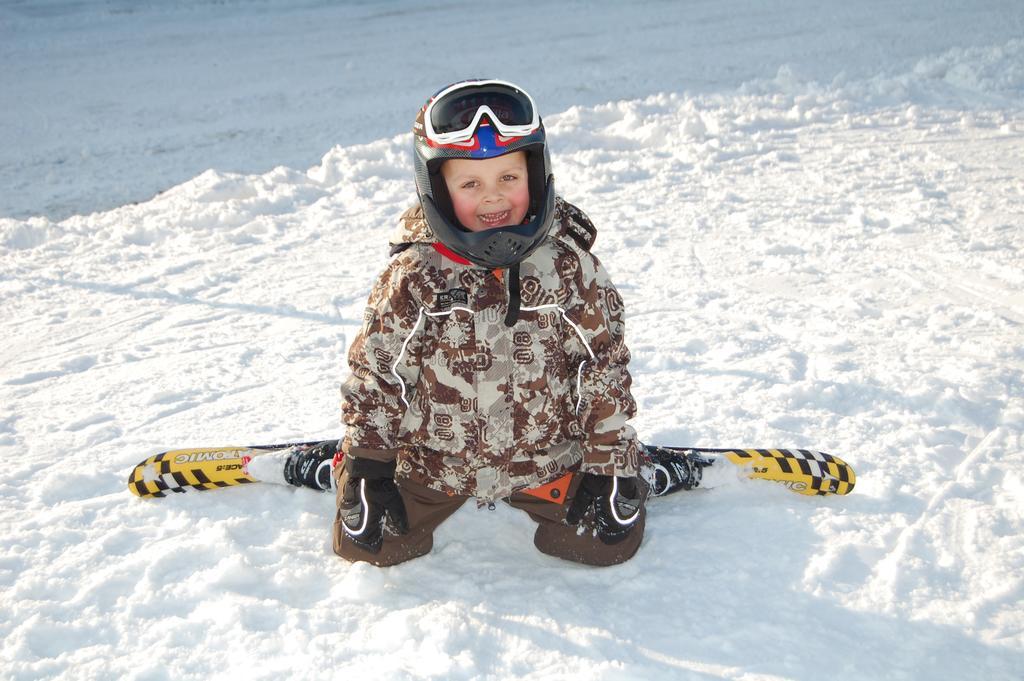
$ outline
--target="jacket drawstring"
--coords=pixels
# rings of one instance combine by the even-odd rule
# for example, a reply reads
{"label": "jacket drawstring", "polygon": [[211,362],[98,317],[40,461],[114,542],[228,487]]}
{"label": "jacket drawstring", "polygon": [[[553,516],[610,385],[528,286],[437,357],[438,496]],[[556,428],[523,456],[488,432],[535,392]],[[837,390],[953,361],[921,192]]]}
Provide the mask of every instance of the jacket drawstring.
{"label": "jacket drawstring", "polygon": [[507,327],[513,327],[518,319],[521,305],[521,298],[519,268],[519,264],[517,263],[509,267],[507,281],[509,296],[509,300],[507,312],[504,322]]}

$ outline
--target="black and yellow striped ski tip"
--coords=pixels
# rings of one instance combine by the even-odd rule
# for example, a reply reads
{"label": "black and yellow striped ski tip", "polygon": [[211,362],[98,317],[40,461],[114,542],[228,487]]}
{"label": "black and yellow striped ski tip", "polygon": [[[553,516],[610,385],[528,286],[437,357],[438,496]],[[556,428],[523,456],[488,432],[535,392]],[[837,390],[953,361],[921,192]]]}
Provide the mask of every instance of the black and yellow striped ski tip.
{"label": "black and yellow striped ski tip", "polygon": [[750,478],[769,480],[782,484],[794,492],[806,495],[846,495],[852,492],[856,483],[856,476],[852,467],[840,458],[823,452],[801,449],[733,449],[721,452],[723,456],[736,465],[746,469]]}
{"label": "black and yellow striped ski tip", "polygon": [[247,472],[246,467],[255,452],[253,447],[217,447],[173,450],[151,456],[135,466],[128,478],[128,488],[135,495],[144,498],[159,498],[171,493],[181,493],[190,490],[207,490],[256,482]]}

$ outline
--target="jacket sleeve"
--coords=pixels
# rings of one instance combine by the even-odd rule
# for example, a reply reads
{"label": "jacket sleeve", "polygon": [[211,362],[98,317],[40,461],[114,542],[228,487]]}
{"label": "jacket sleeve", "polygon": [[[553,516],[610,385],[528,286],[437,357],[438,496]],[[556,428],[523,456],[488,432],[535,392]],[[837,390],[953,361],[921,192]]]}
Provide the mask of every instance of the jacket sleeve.
{"label": "jacket sleeve", "polygon": [[400,257],[393,260],[388,269],[380,276],[372,290],[364,314],[362,327],[353,340],[348,353],[350,374],[342,384],[342,420],[347,428],[342,447],[345,453],[352,456],[387,461],[393,460],[398,453],[400,425],[408,407],[407,399],[419,375],[418,350],[415,336],[420,320],[420,306],[410,290],[409,282]]}
{"label": "jacket sleeve", "polygon": [[569,316],[575,317],[584,343],[584,363],[579,376],[577,417],[583,432],[583,451],[582,472],[606,475],[633,476],[639,473],[640,447],[634,428],[626,422],[636,414],[636,405],[631,393],[631,378],[628,368],[630,354],[625,342],[624,305],[620,296],[607,273],[595,256],[581,252],[580,287],[581,297]]}

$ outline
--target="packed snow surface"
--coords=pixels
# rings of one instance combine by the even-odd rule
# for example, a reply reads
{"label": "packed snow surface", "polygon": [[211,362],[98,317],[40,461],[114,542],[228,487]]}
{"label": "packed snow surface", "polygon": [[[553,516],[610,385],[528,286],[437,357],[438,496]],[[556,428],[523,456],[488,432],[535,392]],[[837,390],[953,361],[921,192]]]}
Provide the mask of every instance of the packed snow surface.
{"label": "packed snow surface", "polygon": [[403,0],[0,0],[0,216],[23,218],[43,214],[52,220],[145,200],[208,169],[259,174],[279,165],[307,169],[334,145],[364,144],[409,129],[413,113],[432,92],[455,79],[495,75],[526,85],[548,113],[662,92],[707,92],[774,75],[786,63],[802,78],[830,83],[834,77],[867,78],[887,69],[906,70],[923,58],[954,48],[998,44],[1024,36],[1024,7],[1019,0],[791,0],[707,0],[680,2],[653,0],[518,0],[514,5],[457,0],[440,3]]}
{"label": "packed snow surface", "polygon": [[[0,219],[0,677],[7,679],[349,679],[951,679],[1017,680],[1024,668],[1024,49],[1020,7],[994,2],[973,27],[955,3],[938,3],[933,28],[844,72],[840,52],[857,30],[822,13],[744,16],[745,3],[693,5],[697,14],[735,13],[746,56],[738,83],[720,74],[690,90],[672,72],[602,99],[543,96],[559,191],[589,213],[600,231],[595,248],[626,300],[639,433],[646,442],[675,445],[808,447],[838,454],[857,468],[859,484],[849,497],[809,498],[753,480],[654,500],[641,552],[622,567],[595,569],[558,561],[534,550],[530,518],[512,509],[466,506],[438,530],[432,554],[389,570],[343,562],[330,551],[333,497],[270,483],[145,501],[128,494],[125,481],[134,464],[152,453],[183,446],[262,443],[339,436],[338,393],[347,349],[399,214],[413,201],[407,120],[430,90],[460,75],[452,66],[432,72],[402,104],[386,135],[330,149],[309,169],[287,163],[256,175],[209,169],[145,202],[57,220],[45,197],[27,209],[34,217]],[[3,3],[0,17],[22,16],[63,55],[69,11],[100,33],[106,10],[134,3]],[[255,22],[232,3],[192,4],[195,18],[141,3],[140,28],[174,27],[196,44],[210,12]],[[904,9],[862,2],[843,16],[872,17],[864,35],[894,32]],[[360,46],[383,40],[383,25],[408,39],[425,16],[400,3]],[[293,44],[295,22],[327,10],[265,2],[254,6],[286,20],[279,40]],[[139,134],[182,123],[139,97]],[[120,189],[84,176],[65,181],[101,204],[120,196]],[[756,47],[743,32],[787,18],[793,34]],[[586,20],[611,34],[621,17],[608,5]],[[146,65],[110,57],[105,64],[137,79]],[[328,42],[313,24],[310,50],[354,50]],[[228,41],[225,59],[264,58],[280,46],[241,54]],[[409,77],[395,61],[370,73],[378,79]],[[32,110],[4,106],[3,118],[31,124]],[[565,77],[582,63],[575,54],[550,68]],[[185,132],[190,157],[203,158],[203,145]],[[616,54],[639,70],[646,55]],[[389,5],[356,4],[347,9],[386,12]],[[272,136],[283,113],[261,123]],[[943,44],[963,24],[961,44]],[[280,81],[280,96],[303,96]],[[653,25],[661,49],[675,49]],[[816,47],[804,61],[804,35]]]}

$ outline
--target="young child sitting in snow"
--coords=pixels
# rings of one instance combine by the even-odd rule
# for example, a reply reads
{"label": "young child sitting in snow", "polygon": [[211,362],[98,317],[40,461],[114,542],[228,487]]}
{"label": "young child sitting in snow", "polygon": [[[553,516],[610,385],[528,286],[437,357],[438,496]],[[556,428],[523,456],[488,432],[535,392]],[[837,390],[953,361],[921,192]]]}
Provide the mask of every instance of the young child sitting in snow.
{"label": "young child sitting in snow", "polygon": [[[405,211],[392,244],[393,259],[372,289],[361,329],[348,351],[351,375],[342,386],[344,435],[334,473],[338,489],[333,550],[347,560],[390,566],[430,552],[435,529],[471,497],[482,504],[503,500],[536,520],[535,546],[545,554],[592,565],[620,564],[635,554],[643,538],[648,484],[640,475],[644,454],[628,419],[634,415],[621,298],[597,258],[589,252],[597,231],[582,211],[556,196],[544,127],[531,96],[513,84],[495,80],[470,80],[442,89],[421,108],[414,125],[415,181],[420,205]],[[302,479],[302,470],[291,471],[292,482]]]}

